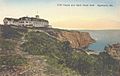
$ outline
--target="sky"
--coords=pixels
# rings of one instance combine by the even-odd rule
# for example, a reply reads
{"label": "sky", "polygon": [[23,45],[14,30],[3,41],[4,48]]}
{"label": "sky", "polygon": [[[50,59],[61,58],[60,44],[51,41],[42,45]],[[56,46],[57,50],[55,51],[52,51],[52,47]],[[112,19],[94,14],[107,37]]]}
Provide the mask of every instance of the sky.
{"label": "sky", "polygon": [[[37,13],[40,17],[41,18],[49,20],[51,26],[58,28],[70,29],[87,30],[93,30],[116,29],[120,29],[120,0],[0,0],[0,22],[2,25],[3,21],[2,20],[6,17],[10,17],[17,18],[21,17],[26,16],[34,17]],[[68,4],[79,4],[83,5],[84,4],[88,4],[88,5],[92,4],[96,5],[94,7],[88,6],[78,6],[80,7],[74,6],[57,6],[57,4],[63,4],[61,5]],[[96,6],[99,4],[100,5],[113,5],[111,6],[107,6],[109,7],[103,6],[100,7]]]}

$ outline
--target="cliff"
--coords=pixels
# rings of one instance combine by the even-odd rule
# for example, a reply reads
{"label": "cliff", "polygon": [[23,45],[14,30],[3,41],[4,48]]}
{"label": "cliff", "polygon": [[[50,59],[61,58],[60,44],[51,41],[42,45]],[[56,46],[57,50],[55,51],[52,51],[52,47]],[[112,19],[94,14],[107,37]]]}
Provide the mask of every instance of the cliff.
{"label": "cliff", "polygon": [[[22,32],[26,30],[27,33],[27,30],[35,31],[44,32],[53,37],[63,42],[65,41],[69,41],[70,44],[72,48],[84,48],[89,46],[89,44],[91,44],[95,42],[94,38],[93,40],[92,38],[88,32],[83,32],[72,30],[66,30],[51,28],[24,28],[18,27],[20,28],[13,26],[11,27],[3,27],[2,29],[4,33],[5,38],[6,37],[10,36],[9,37],[15,36],[13,35],[17,35],[15,34],[20,31],[21,32],[22,30]],[[11,29],[17,28],[14,32],[8,28],[12,28]],[[9,33],[9,34],[5,32],[8,31]]]}
{"label": "cliff", "polygon": [[56,30],[52,29],[54,30],[47,31],[47,33],[55,37],[59,40],[63,42],[65,41],[69,41],[72,48],[79,48],[77,49],[88,47],[89,45],[90,44],[95,42],[95,40],[91,38],[90,34],[87,32],[74,31],[62,30]]}
{"label": "cliff", "polygon": [[118,44],[114,44],[106,46],[105,49],[109,55],[115,59],[120,60],[120,43],[116,43]]}
{"label": "cliff", "polygon": [[[76,50],[78,49],[71,49],[74,48],[78,48],[87,47],[90,43],[94,42],[94,41],[87,32],[82,32],[70,30],[66,30],[50,28],[28,28],[24,27],[8,26],[0,26],[0,72],[0,76],[112,76],[119,76],[117,67],[119,67],[117,62],[110,58],[109,56],[111,56],[105,53],[104,52],[98,55],[90,55],[86,54],[84,50],[78,51]],[[105,65],[107,67],[102,67]],[[65,41],[69,41],[69,43],[67,42]],[[70,46],[69,44],[70,42]],[[112,60],[112,64],[111,62]]]}

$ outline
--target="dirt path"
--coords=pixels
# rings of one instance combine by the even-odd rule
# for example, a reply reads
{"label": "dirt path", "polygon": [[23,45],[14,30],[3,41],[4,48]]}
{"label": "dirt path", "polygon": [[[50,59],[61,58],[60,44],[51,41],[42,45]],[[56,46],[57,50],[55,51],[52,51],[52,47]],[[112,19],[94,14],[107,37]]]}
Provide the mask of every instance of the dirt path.
{"label": "dirt path", "polygon": [[24,68],[19,74],[18,76],[46,76],[44,73],[44,71],[47,69],[45,67],[48,65],[46,64],[44,56],[32,55],[28,54],[28,52],[21,51],[23,50],[21,49],[20,45],[25,42],[24,35],[21,39],[21,41],[18,41],[15,49],[17,54],[18,54],[27,59],[27,63],[28,63]]}

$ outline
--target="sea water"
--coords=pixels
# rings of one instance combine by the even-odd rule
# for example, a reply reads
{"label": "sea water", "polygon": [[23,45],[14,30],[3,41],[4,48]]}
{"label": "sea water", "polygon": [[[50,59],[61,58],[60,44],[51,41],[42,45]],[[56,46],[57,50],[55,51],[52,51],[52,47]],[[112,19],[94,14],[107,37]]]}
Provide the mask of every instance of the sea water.
{"label": "sea water", "polygon": [[92,38],[96,40],[96,42],[92,44],[90,44],[88,48],[97,52],[100,52],[105,51],[104,48],[106,46],[109,44],[111,44],[120,43],[120,30],[83,30],[85,31],[81,30],[84,32],[89,32]]}

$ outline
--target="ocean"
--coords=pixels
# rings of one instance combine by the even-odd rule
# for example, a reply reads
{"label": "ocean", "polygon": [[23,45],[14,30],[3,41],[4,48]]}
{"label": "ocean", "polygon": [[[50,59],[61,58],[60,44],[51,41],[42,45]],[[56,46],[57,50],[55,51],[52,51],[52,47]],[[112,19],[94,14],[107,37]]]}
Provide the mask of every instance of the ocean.
{"label": "ocean", "polygon": [[94,50],[96,52],[100,52],[105,51],[104,48],[106,46],[109,44],[111,44],[120,43],[120,30],[83,30],[85,31],[81,30],[84,32],[89,32],[92,38],[96,40],[96,42],[92,44],[90,44],[88,48],[91,50]]}

